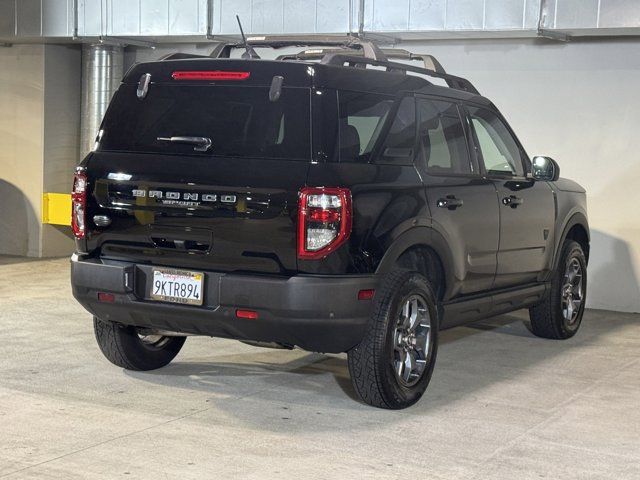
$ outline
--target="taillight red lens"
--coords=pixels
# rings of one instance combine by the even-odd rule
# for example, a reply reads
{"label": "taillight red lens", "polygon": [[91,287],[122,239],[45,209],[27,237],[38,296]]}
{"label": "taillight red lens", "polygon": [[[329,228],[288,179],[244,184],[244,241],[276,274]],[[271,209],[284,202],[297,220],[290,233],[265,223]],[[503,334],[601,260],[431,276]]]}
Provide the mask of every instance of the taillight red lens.
{"label": "taillight red lens", "polygon": [[321,222],[325,223],[330,222],[338,222],[340,219],[340,212],[337,210],[325,210],[317,208],[310,208],[308,215],[309,220],[313,222]]}
{"label": "taillight red lens", "polygon": [[204,81],[227,80],[238,80],[236,81],[244,80],[250,77],[250,72],[242,71],[177,71],[172,73],[172,78],[175,80],[199,80]]}
{"label": "taillight red lens", "polygon": [[85,222],[86,213],[87,176],[83,173],[75,173],[74,178],[72,196],[72,229],[75,237],[79,239],[84,238],[86,231],[86,220]]}
{"label": "taillight red lens", "polygon": [[312,260],[324,258],[347,241],[350,235],[352,226],[352,201],[349,189],[333,187],[305,187],[300,192],[298,215],[298,257],[307,260]]}

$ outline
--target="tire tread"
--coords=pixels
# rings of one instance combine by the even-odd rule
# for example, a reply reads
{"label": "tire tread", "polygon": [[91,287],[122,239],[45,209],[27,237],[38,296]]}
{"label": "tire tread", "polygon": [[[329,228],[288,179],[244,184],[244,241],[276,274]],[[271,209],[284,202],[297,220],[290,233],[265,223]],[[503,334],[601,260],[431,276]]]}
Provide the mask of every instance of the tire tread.
{"label": "tire tread", "polygon": [[171,362],[181,349],[185,341],[185,337],[173,337],[163,346],[153,350],[144,346],[138,337],[135,327],[121,325],[110,321],[104,321],[94,316],[94,331],[96,340],[103,355],[113,364],[125,369],[135,371],[146,371],[160,368]]}
{"label": "tire tread", "polygon": [[[381,408],[392,409],[402,408],[409,406],[404,399],[384,388],[385,379],[381,378],[380,363],[385,361],[380,357],[385,353],[386,332],[388,327],[387,322],[395,295],[411,276],[420,274],[404,269],[395,269],[386,276],[381,287],[377,290],[370,321],[366,334],[360,344],[348,352],[348,363],[350,375],[355,389],[360,398],[367,404]],[[434,298],[433,294],[426,278],[421,277],[432,298]]]}
{"label": "tire tread", "polygon": [[[574,335],[576,331],[568,332],[562,328],[563,320],[562,316],[557,307],[561,299],[561,284],[564,273],[562,266],[566,263],[568,257],[574,254],[577,250],[582,259],[583,264],[586,264],[583,251],[580,244],[572,240],[566,240],[563,245],[557,269],[554,271],[549,290],[545,294],[543,300],[529,309],[530,325],[530,331],[535,335],[542,338],[553,339],[567,339]],[[582,274],[586,275],[586,271]]]}

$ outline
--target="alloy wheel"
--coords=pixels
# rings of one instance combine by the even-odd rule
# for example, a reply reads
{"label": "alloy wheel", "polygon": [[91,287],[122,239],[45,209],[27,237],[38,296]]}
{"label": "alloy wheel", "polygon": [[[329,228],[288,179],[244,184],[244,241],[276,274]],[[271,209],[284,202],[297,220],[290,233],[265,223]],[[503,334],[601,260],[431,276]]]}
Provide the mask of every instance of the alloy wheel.
{"label": "alloy wheel", "polygon": [[151,334],[145,335],[138,333],[138,336],[143,344],[149,347],[160,348],[164,346],[170,339],[170,337],[155,334]]}
{"label": "alloy wheel", "polygon": [[418,295],[411,295],[403,301],[399,312],[393,337],[393,366],[396,377],[400,384],[407,387],[415,385],[420,379],[425,371],[430,358],[430,352],[432,340],[431,318],[425,299]]}
{"label": "alloy wheel", "polygon": [[582,267],[578,259],[574,257],[569,260],[563,277],[561,295],[561,307],[563,316],[568,326],[573,326],[577,321],[584,297],[583,276]]}

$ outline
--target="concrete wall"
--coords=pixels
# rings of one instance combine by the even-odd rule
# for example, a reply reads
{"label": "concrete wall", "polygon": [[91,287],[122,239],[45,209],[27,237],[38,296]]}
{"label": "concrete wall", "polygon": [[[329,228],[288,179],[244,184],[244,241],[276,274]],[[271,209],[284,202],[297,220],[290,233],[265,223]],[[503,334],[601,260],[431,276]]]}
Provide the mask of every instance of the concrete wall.
{"label": "concrete wall", "polygon": [[[640,130],[640,40],[575,40],[569,43],[518,39],[508,40],[487,40],[408,42],[399,46],[415,52],[434,54],[449,72],[470,78],[483,95],[490,97],[509,120],[530,155],[541,154],[552,156],[560,163],[562,175],[577,180],[587,189],[592,240],[592,251],[589,269],[589,307],[640,312],[640,156],[635,140]],[[212,47],[181,46],[163,46],[161,50],[132,49],[126,54],[125,67],[136,61],[152,60],[170,51],[184,51],[207,54]]]}
{"label": "concrete wall", "polygon": [[80,50],[76,47],[48,45],[18,45],[8,48],[0,48],[0,154],[0,254],[39,256],[69,255],[73,248],[69,228],[59,228],[41,224],[42,210],[42,193],[47,192],[69,193],[71,186],[70,181],[74,165],[78,163],[80,78]]}
{"label": "concrete wall", "polygon": [[40,224],[43,175],[42,162],[44,83],[44,45],[25,45],[8,48],[0,48],[0,227],[0,253],[18,255],[38,256],[40,251]]}
{"label": "concrete wall", "polygon": [[[44,105],[43,166],[44,174],[42,191],[53,193],[69,193],[72,188],[72,174],[79,161],[80,129],[81,69],[81,53],[77,46],[46,45],[45,50]],[[74,247],[69,228],[49,225],[43,225],[41,255],[47,257],[69,255]]]}

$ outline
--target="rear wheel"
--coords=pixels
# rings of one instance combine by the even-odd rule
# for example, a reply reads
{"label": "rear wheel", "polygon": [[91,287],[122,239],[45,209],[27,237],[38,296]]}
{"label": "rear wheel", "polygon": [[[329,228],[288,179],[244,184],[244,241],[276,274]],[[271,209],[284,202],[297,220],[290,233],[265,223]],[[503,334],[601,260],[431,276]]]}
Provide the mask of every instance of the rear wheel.
{"label": "rear wheel", "polygon": [[142,371],[158,369],[170,363],[180,351],[185,341],[185,337],[174,337],[158,335],[151,335],[141,334],[136,327],[122,325],[108,321],[103,321],[94,316],[94,331],[97,342],[102,352],[107,359],[114,364],[125,369]]}
{"label": "rear wheel", "polygon": [[427,279],[419,273],[405,270],[397,270],[390,273],[376,293],[372,317],[365,337],[359,345],[348,352],[348,362],[352,381],[357,393],[364,402],[377,407],[393,409],[406,408],[419,400],[428,386],[434,368],[437,351],[439,325],[435,297]]}
{"label": "rear wheel", "polygon": [[587,280],[586,258],[581,246],[576,241],[566,240],[563,246],[558,267],[553,275],[549,290],[542,301],[538,304],[530,308],[530,330],[538,337],[553,339],[566,339],[572,337],[579,330],[585,307]]}

